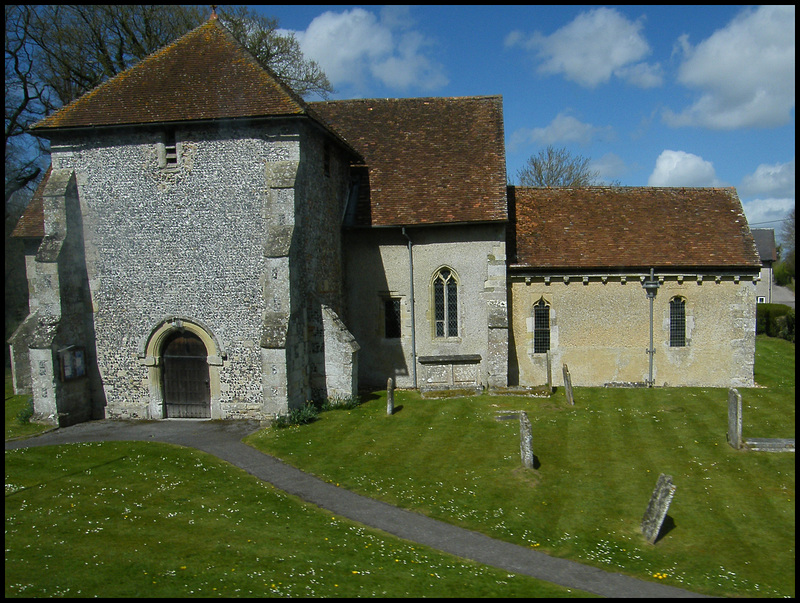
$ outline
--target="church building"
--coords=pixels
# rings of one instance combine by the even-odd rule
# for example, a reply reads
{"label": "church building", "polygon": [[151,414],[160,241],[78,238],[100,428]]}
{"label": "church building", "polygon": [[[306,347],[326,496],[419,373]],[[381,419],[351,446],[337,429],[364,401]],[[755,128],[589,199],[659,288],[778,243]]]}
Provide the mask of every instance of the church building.
{"label": "church building", "polygon": [[310,401],[351,397],[361,388],[384,388],[389,377],[401,388],[506,391],[562,382],[562,365],[568,365],[574,385],[753,386],[756,288],[761,263],[739,200],[733,189],[594,188],[530,189],[507,186],[501,96],[306,102],[251,56],[214,18],[36,124],[32,132],[50,141],[52,166],[12,235],[25,240],[30,314],[10,340],[15,391],[32,393],[36,417],[62,426],[92,419],[237,418],[268,419]]}

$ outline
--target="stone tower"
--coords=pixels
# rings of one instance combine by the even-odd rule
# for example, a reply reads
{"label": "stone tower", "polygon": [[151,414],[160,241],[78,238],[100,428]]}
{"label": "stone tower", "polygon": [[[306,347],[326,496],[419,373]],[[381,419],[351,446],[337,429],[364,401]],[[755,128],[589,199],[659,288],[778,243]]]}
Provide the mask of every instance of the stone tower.
{"label": "stone tower", "polygon": [[94,417],[153,419],[175,417],[242,418],[261,419],[284,413],[310,399],[351,395],[357,391],[357,345],[345,325],[341,221],[349,187],[349,166],[359,156],[268,69],[258,63],[214,18],[35,125],[34,133],[50,140],[52,168],[39,197],[42,229],[23,228],[16,234],[29,240],[28,275],[31,292],[31,314],[11,341],[17,374],[29,373],[36,414],[60,425]]}

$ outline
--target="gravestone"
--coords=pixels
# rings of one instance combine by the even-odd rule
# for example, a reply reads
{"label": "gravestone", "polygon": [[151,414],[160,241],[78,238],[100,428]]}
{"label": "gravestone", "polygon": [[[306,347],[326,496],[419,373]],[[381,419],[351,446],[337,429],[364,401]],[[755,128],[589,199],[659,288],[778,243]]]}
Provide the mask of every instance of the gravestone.
{"label": "gravestone", "polygon": [[394,388],[393,379],[389,378],[387,382],[387,415],[393,415],[394,409]]}
{"label": "gravestone", "polygon": [[534,468],[534,457],[532,447],[532,427],[526,412],[519,412],[520,436],[520,450],[522,465],[529,468]]}
{"label": "gravestone", "polygon": [[546,353],[547,375],[547,387],[552,393],[552,361],[551,352],[549,349]]}
{"label": "gravestone", "polygon": [[735,389],[729,389],[728,402],[728,439],[729,443],[733,448],[738,450],[742,448],[742,398],[740,393]]}
{"label": "gravestone", "polygon": [[571,380],[571,376],[568,368],[565,363],[563,366],[563,373],[565,390],[567,402],[570,405],[574,405],[574,399]]}
{"label": "gravestone", "polygon": [[668,510],[676,488],[672,483],[672,477],[664,474],[660,474],[654,491],[642,520],[642,532],[648,542],[654,544],[657,539]]}

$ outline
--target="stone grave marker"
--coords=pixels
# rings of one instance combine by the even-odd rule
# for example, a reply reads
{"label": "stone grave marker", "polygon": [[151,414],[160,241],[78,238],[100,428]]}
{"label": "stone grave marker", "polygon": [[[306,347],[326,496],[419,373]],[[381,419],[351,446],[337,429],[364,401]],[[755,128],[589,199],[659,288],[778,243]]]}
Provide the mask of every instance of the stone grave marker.
{"label": "stone grave marker", "polygon": [[729,389],[728,400],[728,442],[733,448],[738,450],[742,448],[742,398],[737,389]]}
{"label": "stone grave marker", "polygon": [[565,390],[567,402],[570,405],[574,405],[574,399],[571,380],[571,376],[568,368],[565,363],[563,366],[563,373]]}
{"label": "stone grave marker", "polygon": [[530,468],[534,468],[534,457],[532,447],[532,427],[529,418],[525,412],[519,412],[520,436],[520,448],[521,460],[524,467]]}
{"label": "stone grave marker", "polygon": [[672,477],[664,474],[660,474],[654,491],[642,520],[642,532],[648,542],[654,544],[657,539],[676,489],[672,482]]}

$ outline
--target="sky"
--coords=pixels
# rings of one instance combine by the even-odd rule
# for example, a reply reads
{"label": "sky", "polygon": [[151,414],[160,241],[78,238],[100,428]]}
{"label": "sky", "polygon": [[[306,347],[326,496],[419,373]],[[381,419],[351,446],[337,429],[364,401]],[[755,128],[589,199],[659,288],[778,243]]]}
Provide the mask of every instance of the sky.
{"label": "sky", "polygon": [[499,95],[503,98],[508,178],[513,184],[527,159],[551,144],[588,159],[603,182],[629,186],[736,187],[751,227],[780,229],[795,200],[795,6],[426,6],[270,5],[250,7],[279,21],[280,28],[295,34],[306,57],[319,62],[336,91],[330,99],[428,97]]}

